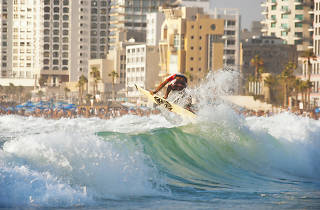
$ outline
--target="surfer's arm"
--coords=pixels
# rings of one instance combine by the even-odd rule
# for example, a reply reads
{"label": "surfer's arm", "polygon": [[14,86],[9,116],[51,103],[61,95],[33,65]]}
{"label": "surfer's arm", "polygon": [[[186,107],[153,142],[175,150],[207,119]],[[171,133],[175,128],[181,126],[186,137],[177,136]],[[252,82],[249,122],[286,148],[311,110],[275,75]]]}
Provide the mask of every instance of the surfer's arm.
{"label": "surfer's arm", "polygon": [[173,75],[169,77],[163,82],[161,83],[155,91],[151,91],[151,94],[155,94],[161,90],[165,85],[176,78],[176,74]]}

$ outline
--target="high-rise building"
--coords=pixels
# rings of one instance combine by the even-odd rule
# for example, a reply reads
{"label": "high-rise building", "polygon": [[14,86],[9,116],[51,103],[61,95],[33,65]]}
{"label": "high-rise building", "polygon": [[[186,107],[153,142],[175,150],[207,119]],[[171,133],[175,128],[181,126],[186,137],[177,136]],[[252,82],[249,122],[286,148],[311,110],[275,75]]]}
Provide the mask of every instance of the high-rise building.
{"label": "high-rise building", "polygon": [[181,0],[177,1],[179,2],[181,6],[190,7],[196,7],[203,8],[205,13],[209,13],[210,11],[210,0]]}
{"label": "high-rise building", "polygon": [[0,47],[0,56],[1,60],[0,71],[0,78],[7,77],[8,77],[8,67],[12,66],[11,65],[11,63],[9,59],[9,53],[8,44],[9,39],[8,34],[8,11],[9,5],[13,5],[12,4],[6,0],[0,0]]}
{"label": "high-rise building", "polygon": [[152,46],[158,46],[159,41],[161,36],[161,26],[165,19],[165,17],[163,13],[159,12],[153,12],[155,13],[150,13],[146,15],[147,19],[146,36],[146,44]]}
{"label": "high-rise building", "polygon": [[304,51],[309,49],[313,47],[313,31],[312,27],[313,21],[313,6],[314,8],[313,0],[267,0],[260,5],[264,8],[263,9],[262,13],[266,18],[261,22],[263,25],[262,31],[263,35],[270,36],[276,36],[285,40],[287,44],[293,44],[297,45],[297,51]]}
{"label": "high-rise building", "polygon": [[190,79],[190,84],[197,84],[210,70],[216,70],[223,67],[223,58],[224,44],[222,37],[224,34],[224,19],[215,19],[203,13],[203,9],[201,8],[173,7],[164,7],[160,10],[164,12],[166,19],[161,28],[161,40],[159,44],[160,50],[160,59],[161,71],[160,76],[164,77],[170,74],[179,73],[187,74]]}
{"label": "high-rise building", "polygon": [[240,40],[241,28],[241,18],[239,9],[221,8],[214,8],[214,9],[210,14],[216,19],[224,19],[224,37],[223,35],[224,42],[224,46],[223,65],[232,68],[236,70],[240,70],[240,46],[241,38]]}
{"label": "high-rise building", "polygon": [[173,2],[176,0],[133,0],[135,1],[129,0],[111,0],[110,20],[109,37],[108,50],[112,50],[114,48],[117,41],[126,41],[121,39],[119,32],[125,32],[127,33],[126,37],[130,38],[134,38],[138,42],[146,42],[146,24],[147,26],[146,14],[152,12],[157,12],[159,7],[164,4]]}
{"label": "high-rise building", "polygon": [[106,57],[107,36],[108,28],[108,21],[109,1],[101,0],[83,0],[79,1],[61,0],[44,0],[44,48],[43,71],[40,73],[47,79],[50,86],[55,86],[62,82],[70,81],[71,82],[76,82],[80,76],[88,74],[88,61],[90,58],[94,59]]}
{"label": "high-rise building", "polygon": [[[1,54],[1,71],[0,78],[6,78],[7,81],[1,84],[6,85],[9,81],[16,85],[24,85],[20,83],[16,83],[18,79],[25,81],[25,86],[33,86],[40,73],[42,64],[41,60],[42,50],[41,46],[42,40],[41,28],[42,26],[41,22],[42,12],[41,6],[37,5],[40,1],[27,0],[19,1],[15,0],[13,1],[1,0],[1,32],[0,31],[1,40],[0,48]],[[12,77],[11,81],[7,80]]]}
{"label": "high-rise building", "polygon": [[311,104],[318,106],[320,105],[320,58],[319,60],[320,54],[320,0],[314,0],[314,12],[313,10],[314,15],[313,28],[314,34],[313,47],[313,51],[314,55],[310,56],[309,59],[306,57],[300,57],[300,64],[302,71],[300,77],[304,80],[310,80],[312,83],[312,87],[310,95]]}
{"label": "high-rise building", "polygon": [[108,16],[110,5],[110,0],[83,0],[79,1],[63,0],[1,0],[1,14],[0,18],[1,26],[1,58],[0,77],[21,78],[32,78],[36,81],[40,78],[40,74],[44,78],[47,86],[58,86],[63,82],[69,81],[74,82],[78,81],[79,76],[88,74],[88,60],[91,58],[105,58],[108,35]]}

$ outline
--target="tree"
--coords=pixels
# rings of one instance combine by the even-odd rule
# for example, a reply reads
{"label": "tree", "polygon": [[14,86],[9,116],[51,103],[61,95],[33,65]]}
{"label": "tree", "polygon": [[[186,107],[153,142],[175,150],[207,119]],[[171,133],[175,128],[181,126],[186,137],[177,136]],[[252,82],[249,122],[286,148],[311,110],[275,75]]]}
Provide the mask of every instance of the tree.
{"label": "tree", "polygon": [[295,77],[293,73],[296,68],[296,64],[292,62],[288,62],[288,63],[285,67],[285,69],[281,72],[280,76],[279,74],[283,87],[283,106],[286,107],[287,107],[288,103],[288,91],[290,87],[290,84],[292,87],[293,82],[295,79]]}
{"label": "tree", "polygon": [[113,71],[107,76],[112,77],[112,100],[115,100],[115,79],[120,76],[118,74],[117,72],[113,70]]}
{"label": "tree", "polygon": [[257,81],[259,74],[259,70],[260,72],[262,67],[263,69],[264,62],[262,58],[258,55],[256,55],[250,60],[250,64],[255,67],[255,78]]}
{"label": "tree", "polygon": [[95,98],[96,94],[98,81],[101,80],[100,72],[97,67],[92,67],[90,74],[94,81],[93,82],[93,95]]}
{"label": "tree", "polygon": [[38,81],[40,88],[46,85],[47,79],[43,76],[41,75]]}
{"label": "tree", "polygon": [[88,83],[88,79],[83,75],[82,74],[79,78],[77,86],[79,87],[79,105],[81,105],[83,100],[83,98],[84,86]]}
{"label": "tree", "polygon": [[37,93],[38,98],[39,96],[40,102],[42,99],[43,94],[44,95],[43,91],[39,90]]}
{"label": "tree", "polygon": [[17,87],[18,96],[19,100],[19,103],[21,103],[21,97],[23,93],[24,89],[24,87],[20,85],[20,86]]}
{"label": "tree", "polygon": [[294,81],[293,85],[294,91],[293,91],[295,95],[295,106],[297,110],[299,108],[298,97],[299,93],[303,94],[302,91],[302,80],[300,78],[296,78]]}
{"label": "tree", "polygon": [[267,89],[265,95],[266,93],[266,99],[268,103],[273,103],[274,101],[274,88],[278,85],[278,81],[276,77],[272,75],[270,75],[264,79],[264,86],[268,88],[265,89]]}
{"label": "tree", "polygon": [[67,87],[65,87],[64,90],[65,95],[65,99],[68,99],[68,92],[70,92],[70,89]]}
{"label": "tree", "polygon": [[307,80],[310,80],[311,75],[311,71],[312,67],[311,60],[313,60],[317,58],[313,51],[311,49],[303,52],[301,57],[305,58],[306,60],[303,62],[307,63]]}

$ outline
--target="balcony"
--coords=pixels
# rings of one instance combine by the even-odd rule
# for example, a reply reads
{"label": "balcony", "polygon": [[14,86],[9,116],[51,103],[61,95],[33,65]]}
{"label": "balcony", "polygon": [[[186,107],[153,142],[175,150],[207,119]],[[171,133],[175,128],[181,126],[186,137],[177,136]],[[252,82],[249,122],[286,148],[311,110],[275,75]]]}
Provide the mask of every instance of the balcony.
{"label": "balcony", "polygon": [[261,5],[261,7],[267,7],[268,6],[267,2],[262,2]]}
{"label": "balcony", "polygon": [[313,32],[314,30],[314,29],[311,25],[308,29],[308,31]]}
{"label": "balcony", "polygon": [[295,17],[294,22],[297,23],[301,22],[302,24],[303,20],[303,19],[296,18]]}
{"label": "balcony", "polygon": [[264,10],[260,13],[263,15],[268,15],[268,10]]}
{"label": "balcony", "polygon": [[303,4],[303,0],[295,0],[294,5],[302,5]]}
{"label": "balcony", "polygon": [[291,10],[287,9],[281,9],[281,14],[290,14],[291,12]]}
{"label": "balcony", "polygon": [[281,27],[281,31],[288,32],[290,31],[290,28],[286,27]]}

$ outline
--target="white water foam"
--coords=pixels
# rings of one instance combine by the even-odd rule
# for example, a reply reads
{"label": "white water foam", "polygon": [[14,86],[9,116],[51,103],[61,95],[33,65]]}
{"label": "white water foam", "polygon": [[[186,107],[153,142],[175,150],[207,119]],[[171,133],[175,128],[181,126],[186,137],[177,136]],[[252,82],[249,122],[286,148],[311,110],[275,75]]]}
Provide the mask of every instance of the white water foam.
{"label": "white water foam", "polygon": [[105,139],[96,135],[95,131],[110,131],[137,132],[170,125],[169,123],[162,123],[161,116],[143,117],[128,116],[108,121],[95,118],[87,119],[78,119],[48,120],[37,118],[26,118],[14,116],[0,117],[2,136],[14,135],[14,139],[5,142],[0,153],[0,176],[5,177],[0,183],[0,197],[0,205],[12,206],[21,205],[62,206],[73,206],[91,202],[93,198],[106,199],[116,199],[129,196],[158,195],[163,192],[162,180],[157,171],[149,160],[143,153],[139,145],[136,145],[128,139],[123,138],[117,142],[117,135],[112,135]]}

